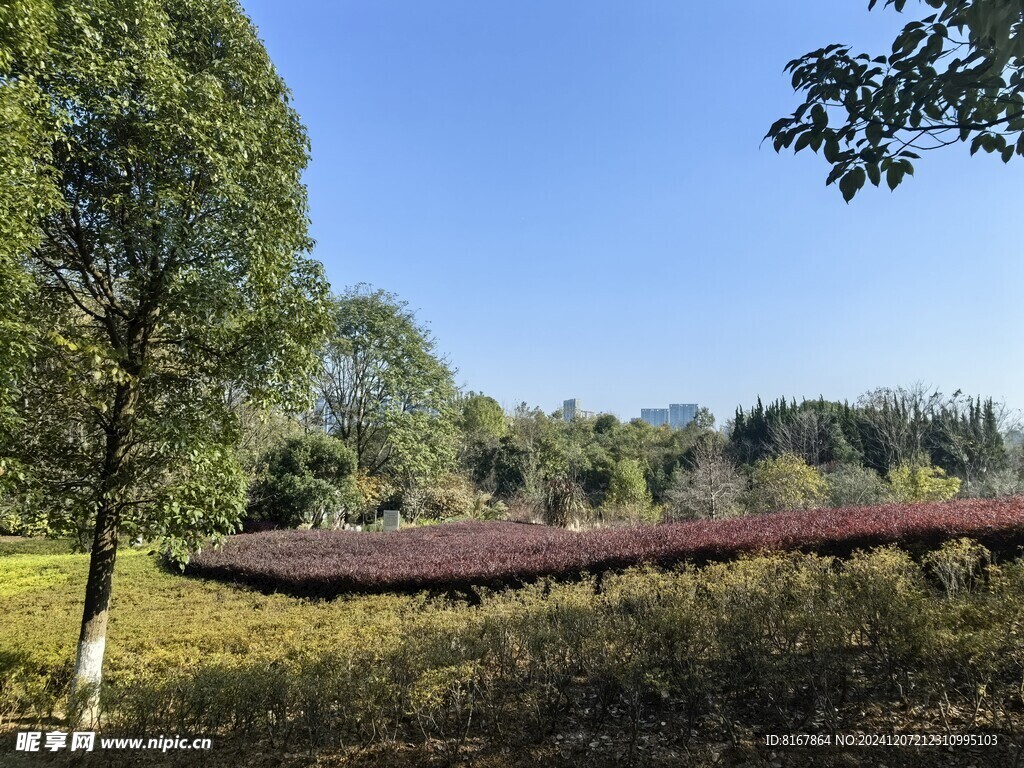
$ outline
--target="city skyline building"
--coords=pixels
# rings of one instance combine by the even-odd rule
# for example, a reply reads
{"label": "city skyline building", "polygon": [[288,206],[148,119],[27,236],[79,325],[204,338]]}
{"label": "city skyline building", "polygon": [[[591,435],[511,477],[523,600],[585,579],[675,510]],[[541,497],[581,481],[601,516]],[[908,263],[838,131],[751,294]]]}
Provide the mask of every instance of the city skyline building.
{"label": "city skyline building", "polygon": [[[641,408],[640,415],[640,420],[654,427],[668,426],[672,429],[682,429],[695,420],[699,407],[698,403],[674,403],[665,408]],[[578,418],[590,418],[599,414],[583,410],[577,397],[563,400],[562,411],[562,420],[570,423]]]}
{"label": "city skyline building", "polygon": [[641,420],[655,427],[659,427],[669,424],[669,418],[670,416],[668,408],[641,408]]}
{"label": "city skyline building", "polygon": [[563,411],[562,415],[565,422],[572,422],[576,417],[577,405],[577,401],[576,397],[571,399],[567,399],[563,401]]}
{"label": "city skyline building", "polygon": [[578,418],[594,418],[601,412],[588,411],[582,409],[577,398],[563,400],[562,415],[563,422],[571,422]]}
{"label": "city skyline building", "polygon": [[682,429],[695,419],[698,407],[695,403],[685,404],[677,404],[669,404],[669,424],[672,429]]}

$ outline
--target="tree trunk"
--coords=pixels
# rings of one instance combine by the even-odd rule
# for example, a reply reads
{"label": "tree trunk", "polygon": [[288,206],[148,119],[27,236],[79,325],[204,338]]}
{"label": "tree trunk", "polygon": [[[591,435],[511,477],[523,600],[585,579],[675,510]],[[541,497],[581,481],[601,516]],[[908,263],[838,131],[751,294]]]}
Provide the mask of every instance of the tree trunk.
{"label": "tree trunk", "polygon": [[118,386],[107,431],[104,458],[100,474],[100,494],[85,597],[83,617],[71,690],[72,720],[95,726],[99,715],[99,701],[113,573],[115,564],[125,481],[123,465],[132,437],[138,399],[138,387],[131,382]]}
{"label": "tree trunk", "polygon": [[86,589],[84,610],[72,686],[73,711],[80,720],[88,725],[95,725],[99,714],[99,690],[101,682],[112,581],[117,549],[119,514],[108,504],[104,504],[98,513]]}

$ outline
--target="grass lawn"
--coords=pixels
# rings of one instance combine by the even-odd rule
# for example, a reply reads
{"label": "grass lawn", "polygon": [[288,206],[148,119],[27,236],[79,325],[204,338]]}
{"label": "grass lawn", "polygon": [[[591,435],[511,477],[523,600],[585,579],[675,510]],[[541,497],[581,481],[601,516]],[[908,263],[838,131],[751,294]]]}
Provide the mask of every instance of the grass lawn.
{"label": "grass lawn", "polygon": [[[158,671],[236,659],[285,658],[374,641],[383,634],[399,630],[405,622],[424,613],[424,599],[416,596],[354,596],[326,602],[301,600],[283,595],[266,595],[207,580],[188,578],[163,566],[157,557],[143,550],[124,549],[119,552],[114,581],[106,661],[108,677],[134,674],[142,668]],[[0,614],[9,618],[0,623],[0,650],[6,653],[28,653],[46,663],[72,663],[80,623],[89,556],[71,553],[68,543],[26,539],[19,541],[0,539]]]}

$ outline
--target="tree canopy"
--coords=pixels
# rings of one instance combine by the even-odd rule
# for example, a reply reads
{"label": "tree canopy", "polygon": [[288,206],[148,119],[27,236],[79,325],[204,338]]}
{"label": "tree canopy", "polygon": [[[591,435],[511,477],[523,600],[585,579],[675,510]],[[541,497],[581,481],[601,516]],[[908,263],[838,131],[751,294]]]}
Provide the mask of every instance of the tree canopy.
{"label": "tree canopy", "polygon": [[478,393],[470,392],[462,403],[462,411],[461,426],[468,439],[480,440],[499,439],[507,433],[507,422],[505,414],[499,403],[494,398]]}
{"label": "tree canopy", "polygon": [[93,545],[76,679],[98,682],[116,547],[121,534],[162,540],[169,554],[180,559],[207,537],[232,530],[245,503],[245,481],[234,452],[238,424],[227,394],[230,388],[258,405],[305,402],[327,325],[327,287],[319,264],[308,258],[307,203],[301,175],[308,158],[308,141],[287,90],[236,0],[78,0],[74,2],[21,0],[3,9],[4,48],[0,58],[0,110],[16,119],[4,123],[3,161],[14,173],[0,185],[0,206],[15,216],[0,226],[0,270],[16,277],[33,300],[0,304],[0,322],[32,376],[11,376],[4,385],[17,393],[17,409],[0,441],[0,454],[21,467],[23,507],[55,530],[93,530]]}
{"label": "tree canopy", "polygon": [[319,387],[319,413],[325,427],[355,450],[360,468],[370,474],[386,473],[425,480],[440,475],[454,464],[456,447],[456,390],[453,371],[436,352],[436,343],[428,329],[418,321],[406,303],[393,294],[364,285],[354,286],[334,301],[334,326],[325,349]]}
{"label": "tree canopy", "polygon": [[[1024,151],[1024,6],[1023,0],[923,0],[933,12],[906,24],[893,42],[890,54],[855,53],[848,45],[833,43],[787,63],[794,89],[802,93],[804,100],[791,115],[773,123],[766,136],[778,151],[784,148],[821,152],[831,168],[825,183],[837,182],[845,200],[849,202],[868,180],[877,187],[883,177],[891,190],[912,174],[920,152],[969,141],[971,155],[980,150],[998,154],[1005,163]],[[882,5],[903,13],[908,0],[885,0]],[[874,8],[879,0],[869,0],[868,9]]]}
{"label": "tree canopy", "polygon": [[17,265],[36,295],[30,319],[34,375],[20,385],[20,415],[30,427],[6,443],[7,454],[35,467],[33,504],[58,531],[91,522],[100,506],[116,505],[118,521],[134,534],[163,539],[181,556],[206,535],[231,528],[244,500],[232,451],[235,423],[224,393],[230,385],[258,402],[302,402],[325,326],[326,284],[319,264],[301,255],[308,249],[306,198],[300,175],[308,157],[305,132],[249,21],[233,2],[147,2],[127,10],[121,3],[98,0],[66,6],[33,82],[54,116],[50,128],[56,137],[49,157],[62,199],[39,220],[35,247],[20,252]]}
{"label": "tree canopy", "polygon": [[[53,4],[43,0],[13,0],[0,5],[0,129],[3,139],[0,143],[0,243],[0,366],[0,437],[16,416],[12,407],[31,348],[30,330],[26,310],[32,299],[32,285],[20,262],[20,257],[39,241],[39,223],[43,215],[59,206],[60,196],[49,163],[53,126],[48,114],[46,98],[36,80],[44,74],[49,52],[48,41],[57,23]],[[0,453],[0,477],[4,474],[9,458]]]}
{"label": "tree canopy", "polygon": [[257,511],[262,519],[269,520],[285,526],[336,527],[346,521],[347,516],[358,508],[360,501],[355,479],[356,462],[354,453],[338,439],[317,431],[291,438],[271,451],[268,456],[266,478],[261,484]]}

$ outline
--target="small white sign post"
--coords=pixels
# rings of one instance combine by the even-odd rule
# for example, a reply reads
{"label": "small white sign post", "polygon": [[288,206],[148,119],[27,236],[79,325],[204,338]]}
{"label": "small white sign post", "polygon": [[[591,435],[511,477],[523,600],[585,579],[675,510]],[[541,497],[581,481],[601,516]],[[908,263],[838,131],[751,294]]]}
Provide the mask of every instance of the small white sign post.
{"label": "small white sign post", "polygon": [[386,532],[397,531],[400,527],[401,518],[399,510],[383,510],[383,531]]}

